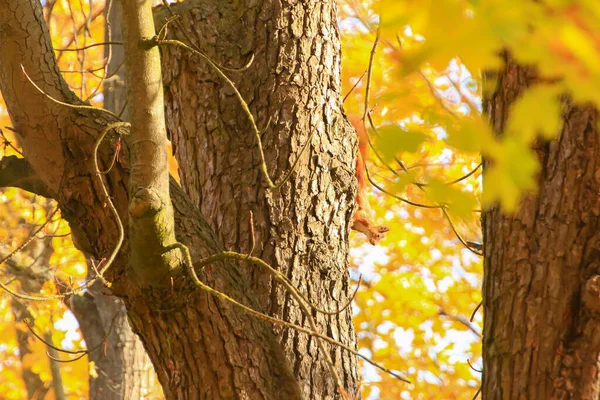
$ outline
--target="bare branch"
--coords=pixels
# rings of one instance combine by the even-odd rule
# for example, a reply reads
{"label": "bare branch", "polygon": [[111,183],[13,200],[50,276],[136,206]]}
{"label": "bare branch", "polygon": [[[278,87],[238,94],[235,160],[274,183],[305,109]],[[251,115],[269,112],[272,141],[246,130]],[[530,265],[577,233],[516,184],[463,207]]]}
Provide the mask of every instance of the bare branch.
{"label": "bare branch", "polygon": [[46,354],[54,360],[63,363],[76,361],[87,355],[92,352],[97,350],[104,346],[108,337],[112,331],[114,325],[118,315],[120,315],[117,312],[113,317],[110,325],[108,330],[104,336],[104,339],[98,343],[93,347],[89,349],[73,350],[69,350],[58,347],[43,338],[35,332],[34,327],[30,324],[26,317],[23,321],[29,330],[34,336],[48,347],[58,352],[74,355],[78,356],[72,359],[66,360],[59,359],[55,357],[53,359],[50,354]]}
{"label": "bare branch", "polygon": [[[187,270],[194,284],[199,288],[206,291],[219,298],[234,305],[250,315],[274,324],[280,325],[317,338],[339,347],[359,357],[380,370],[389,374],[397,379],[407,383],[412,383],[405,378],[375,362],[350,347],[327,336],[320,333],[315,329],[307,329],[302,327],[279,319],[257,311],[239,302],[225,294],[212,288],[200,281],[196,273],[188,248],[184,245],[180,243],[174,243],[169,249],[179,249],[183,252]],[[242,258],[246,256],[238,253],[234,253],[238,257]],[[206,257],[203,262],[207,262],[212,257]],[[230,257],[221,255],[222,259],[226,259]]]}
{"label": "bare branch", "polygon": [[365,91],[364,107],[362,119],[363,123],[369,112],[369,102],[372,74],[374,58],[379,41],[380,37],[380,25],[379,25],[376,32],[376,36],[371,50],[367,72],[366,88]]}
{"label": "bare branch", "polygon": [[47,198],[53,198],[54,196],[33,170],[30,165],[25,159],[14,156],[5,156],[0,161],[0,187],[16,187]]}
{"label": "bare branch", "polygon": [[58,104],[68,107],[72,108],[77,109],[91,110],[104,112],[118,120],[119,120],[119,117],[111,111],[101,108],[87,105],[79,104],[73,104],[64,102],[56,99],[47,93],[34,82],[29,76],[25,70],[24,66],[21,64],[21,68],[28,81],[41,93],[46,97],[52,101]]}
{"label": "bare branch", "polygon": [[478,329],[465,317],[459,315],[455,315],[449,314],[444,309],[440,307],[438,314],[447,318],[453,321],[457,322],[461,324],[467,328],[481,340],[482,336]]}
{"label": "bare branch", "polygon": [[94,43],[78,48],[70,48],[56,49],[54,50],[60,52],[79,51],[84,51],[87,49],[99,46],[121,45],[123,45],[123,42],[108,41],[109,42],[104,42]]}
{"label": "bare branch", "polygon": [[[76,294],[88,288],[99,278],[107,287],[111,285],[103,276],[115,259],[120,249],[125,237],[124,229],[118,213],[108,192],[108,190],[102,179],[102,173],[99,169],[97,152],[100,144],[108,132],[113,129],[117,130],[129,127],[129,124],[124,122],[116,122],[107,126],[96,141],[93,153],[94,166],[106,199],[106,203],[113,214],[118,228],[118,240],[109,257],[103,266],[101,270],[97,271],[97,276],[78,287],[67,292],[56,295],[40,296],[31,295],[15,292],[6,285],[0,282],[0,287],[15,297],[22,299],[34,301],[45,301],[55,299],[63,299],[71,295]],[[45,225],[44,224],[24,243],[2,260],[1,259],[0,264],[10,258],[18,251],[25,247]]]}
{"label": "bare branch", "polygon": [[470,322],[473,322],[474,319],[476,314],[480,308],[483,304],[483,301],[480,301],[474,310],[470,318]]}

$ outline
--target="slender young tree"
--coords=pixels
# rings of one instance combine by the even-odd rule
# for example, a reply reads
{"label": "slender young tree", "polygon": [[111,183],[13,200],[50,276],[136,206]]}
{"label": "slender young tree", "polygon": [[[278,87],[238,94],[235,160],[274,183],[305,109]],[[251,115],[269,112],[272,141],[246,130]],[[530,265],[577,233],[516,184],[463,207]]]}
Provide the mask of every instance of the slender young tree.
{"label": "slender young tree", "polygon": [[[156,374],[139,338],[130,328],[123,301],[112,295],[109,288],[104,287],[101,281],[96,281],[83,296],[73,296],[68,303],[79,323],[83,338],[88,346],[97,350],[89,353],[88,360],[93,363],[97,373],[89,376],[89,400],[109,400],[154,398],[160,394],[160,386],[156,379]],[[126,101],[126,93],[124,85],[124,55],[122,46],[106,46],[105,53],[108,63],[106,72],[111,78],[104,84],[104,107],[116,114],[122,113],[121,118],[128,121],[128,116],[124,108]],[[122,42],[120,19],[120,2],[112,1],[105,6],[105,17],[107,21],[105,36],[106,42]],[[92,279],[95,275],[95,270],[88,260],[88,273]]]}
{"label": "slender young tree", "polygon": [[[3,166],[22,166],[23,175],[7,183],[56,199],[79,249],[101,261],[99,280],[124,302],[133,329],[140,337],[155,368],[167,398],[326,399],[356,394],[358,380],[350,311],[342,308],[351,298],[348,273],[348,236],[356,189],[354,174],[356,135],[342,112],[339,75],[340,51],[335,0],[298,2],[266,0],[255,3],[188,0],[171,10],[180,16],[159,32],[170,16],[166,8],[152,14],[149,2],[121,2],[130,125],[120,121],[114,114],[87,106],[70,91],[59,72],[38,0],[0,0],[0,87],[26,158],[5,157]],[[165,121],[176,150],[184,191],[168,177]],[[31,301],[43,298],[14,293]],[[159,62],[159,45],[162,50],[162,74]],[[117,160],[118,143],[124,143]],[[163,80],[167,101],[163,105]]]}

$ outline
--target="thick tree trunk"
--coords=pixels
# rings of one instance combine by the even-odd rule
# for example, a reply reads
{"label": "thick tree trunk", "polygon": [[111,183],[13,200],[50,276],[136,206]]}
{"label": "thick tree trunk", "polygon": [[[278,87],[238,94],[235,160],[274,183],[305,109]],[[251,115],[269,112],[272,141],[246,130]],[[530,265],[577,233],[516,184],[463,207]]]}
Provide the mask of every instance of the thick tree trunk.
{"label": "thick tree trunk", "polygon": [[[598,111],[590,106],[576,106],[565,97],[563,111],[564,126],[558,138],[548,143],[539,141],[535,146],[541,165],[538,181],[539,193],[525,197],[519,210],[512,215],[506,215],[496,206],[484,213],[483,226],[485,241],[484,286],[484,365],[482,393],[485,399],[578,399],[595,400],[599,399],[600,313],[600,165],[600,139],[598,127]],[[507,57],[507,64],[499,79],[497,90],[490,99],[488,110],[494,130],[502,132],[512,104],[527,87],[538,80],[533,69],[518,66]]]}
{"label": "thick tree trunk", "polygon": [[[264,136],[268,170],[278,178],[288,169],[312,131],[312,143],[291,180],[279,191],[267,192],[260,188],[256,162],[245,158],[232,171],[227,164],[215,165],[212,174],[222,180],[223,190],[209,215],[219,228],[227,246],[249,247],[245,221],[232,227],[231,208],[246,195],[249,203],[240,202],[239,219],[246,220],[244,208],[255,210],[259,254],[285,272],[319,307],[332,309],[348,300],[347,249],[348,224],[355,188],[353,157],[356,139],[340,111],[337,31],[331,2],[304,2],[296,9],[271,2],[238,10],[241,20],[226,19],[230,14],[217,14],[219,3],[214,3],[210,21],[222,19],[237,29],[244,23],[252,23],[265,39],[241,51],[262,54],[264,61],[257,57],[256,71],[244,79],[259,79],[242,90],[252,108],[261,110],[260,122],[266,125],[267,114],[273,114],[273,123]],[[133,268],[124,268],[128,242],[107,277],[114,294],[124,299],[133,330],[139,334],[154,365],[167,398],[323,399],[340,397],[313,339],[287,331],[282,335],[283,347],[277,340],[272,326],[193,286],[179,266],[146,283],[135,272],[144,269],[140,258]],[[79,248],[98,259],[109,256],[117,240],[116,223],[106,203],[91,157],[96,137],[114,119],[102,112],[64,106],[47,98],[80,105],[59,75],[38,0],[0,0],[0,86],[27,158],[37,176],[27,177],[41,182],[51,196],[57,199]],[[203,282],[255,309],[264,309],[289,320],[305,322],[295,305],[262,274],[254,273],[251,283],[234,262],[217,262],[198,271]],[[202,216],[176,185],[170,186],[178,239],[190,248],[193,262],[224,248]],[[128,156],[124,150],[120,161],[104,178],[125,226],[128,221],[127,204]],[[338,316],[317,318],[324,333],[344,342],[354,343],[349,311]],[[236,146],[218,148],[228,153],[217,160],[237,159],[256,147],[246,140],[247,127],[223,139]],[[330,350],[348,392],[355,390],[355,359],[334,349]],[[218,93],[231,107],[206,122],[233,128],[245,120],[237,120],[238,109],[225,88]],[[101,169],[109,166],[116,143],[113,132],[100,147]],[[228,173],[240,179],[239,168],[247,168],[252,177],[239,193],[227,180]],[[21,66],[47,95],[41,94],[23,75]],[[277,75],[262,75],[261,67]],[[299,395],[298,378],[306,395]],[[207,107],[215,99],[201,99]],[[208,196],[201,204],[216,201]],[[301,16],[303,23],[289,21]],[[253,86],[255,98],[247,97]],[[181,93],[192,98],[193,92]]]}
{"label": "thick tree trunk", "polygon": [[[247,2],[188,2],[174,8],[187,32],[187,37],[172,24],[169,28],[170,36],[196,46],[219,64],[229,67],[241,67],[253,56],[254,60],[248,69],[238,73],[226,72],[234,81],[260,128],[267,127],[261,137],[268,170],[273,181],[285,175],[299,156],[300,161],[287,183],[280,189],[269,190],[260,169],[261,158],[249,119],[231,88],[204,60],[179,48],[162,46],[168,126],[180,168],[183,187],[203,213],[228,250],[253,253],[285,274],[311,302],[329,310],[339,309],[350,297],[348,270],[348,223],[354,202],[355,184],[353,168],[357,136],[343,116],[340,92],[340,48],[335,1],[285,1],[261,0],[250,7]],[[316,399],[334,398],[338,391],[314,340],[292,330],[278,328],[282,344],[302,385],[305,398]],[[243,271],[245,280],[251,284],[263,308],[279,318],[301,325],[306,322],[295,301],[263,271],[249,264]],[[330,316],[316,315],[322,331],[346,344],[356,345],[349,309],[338,315]],[[356,360],[351,354],[332,348],[331,355],[348,390],[354,394],[357,385]],[[250,212],[254,215],[255,246],[253,250],[249,222]],[[168,14],[163,10],[156,18],[158,26]],[[311,144],[301,153],[308,140]]]}

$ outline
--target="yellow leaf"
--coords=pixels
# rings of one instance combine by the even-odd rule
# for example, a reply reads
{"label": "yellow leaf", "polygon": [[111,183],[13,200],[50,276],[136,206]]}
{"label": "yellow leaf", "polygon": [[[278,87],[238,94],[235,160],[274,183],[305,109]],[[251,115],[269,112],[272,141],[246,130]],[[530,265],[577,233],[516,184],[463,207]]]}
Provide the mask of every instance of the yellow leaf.
{"label": "yellow leaf", "polygon": [[530,143],[540,133],[545,139],[551,139],[555,137],[559,130],[561,125],[561,108],[558,87],[554,85],[537,85],[527,90],[519,99],[514,102],[511,110],[505,133],[512,136],[525,143]]}
{"label": "yellow leaf", "polygon": [[427,192],[430,199],[435,203],[448,205],[450,209],[457,215],[462,217],[466,217],[470,215],[475,207],[476,201],[474,195],[462,191],[456,187],[444,183],[438,180],[434,179],[429,182],[429,187]]}
{"label": "yellow leaf", "polygon": [[501,151],[498,152],[501,156],[495,159],[491,167],[485,169],[483,176],[483,185],[482,202],[484,206],[490,206],[494,201],[499,201],[505,210],[509,212],[514,211],[522,194],[536,188],[536,182],[535,177],[539,169],[539,164],[537,159],[529,147],[525,144],[508,137],[501,144]]}
{"label": "yellow leaf", "polygon": [[89,375],[95,379],[99,376],[97,371],[96,368],[95,363],[94,361],[90,361],[88,364]]}
{"label": "yellow leaf", "polygon": [[403,152],[416,152],[424,141],[429,137],[427,135],[419,131],[411,130],[407,130],[395,124],[389,124],[382,127],[378,128],[377,149],[382,153],[384,160],[391,160],[395,156]]}

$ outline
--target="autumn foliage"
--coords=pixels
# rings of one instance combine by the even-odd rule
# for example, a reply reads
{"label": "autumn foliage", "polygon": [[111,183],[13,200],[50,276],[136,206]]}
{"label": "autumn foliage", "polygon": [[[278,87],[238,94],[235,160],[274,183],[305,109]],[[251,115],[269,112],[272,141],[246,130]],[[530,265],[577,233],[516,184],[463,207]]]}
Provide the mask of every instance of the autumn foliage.
{"label": "autumn foliage", "polygon": [[[539,140],[550,140],[561,133],[561,103],[566,95],[575,102],[600,105],[600,10],[597,0],[549,0],[541,1],[391,0],[371,1],[347,0],[339,2],[339,26],[342,42],[342,84],[346,91],[345,112],[357,129],[363,131],[364,181],[369,185],[362,195],[374,225],[390,227],[385,238],[368,244],[362,234],[353,235],[353,282],[362,281],[355,300],[354,317],[361,352],[412,381],[408,385],[365,364],[361,370],[363,398],[471,399],[480,387],[482,311],[479,307],[482,277],[480,213],[486,207],[499,206],[508,212],[516,210],[523,195],[534,192],[538,163],[532,145]],[[32,330],[56,346],[74,351],[85,348],[72,313],[62,301],[24,302],[3,293],[0,300],[0,398],[17,399],[27,398],[26,370],[37,376],[39,390],[48,400],[53,398],[51,362],[58,362],[67,398],[86,398],[88,376],[99,373],[84,357],[70,364],[51,360],[47,346],[32,334]],[[16,189],[3,189],[0,198],[0,257],[4,257],[27,240],[36,229],[45,224],[33,241],[44,241],[48,249],[45,265],[36,261],[42,251],[32,243],[1,266],[0,280],[15,290],[48,295],[82,283],[86,276],[86,261],[70,242],[69,229],[52,203]],[[53,42],[64,75],[74,93],[100,107],[105,62],[103,45],[76,51],[62,51],[104,42],[103,2],[86,3],[64,0],[45,5]],[[543,78],[514,102],[506,127],[489,126],[485,114],[484,98],[495,86],[497,72],[506,53],[522,64],[534,64]],[[5,140],[4,155],[20,155],[4,108],[0,106],[0,124]],[[18,338],[24,335],[27,347],[19,346]],[[59,354],[60,360],[74,359],[72,355]],[[482,156],[487,166],[482,174]]]}

